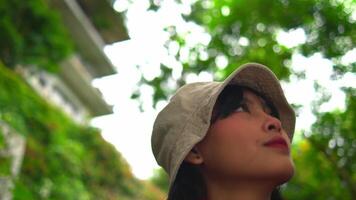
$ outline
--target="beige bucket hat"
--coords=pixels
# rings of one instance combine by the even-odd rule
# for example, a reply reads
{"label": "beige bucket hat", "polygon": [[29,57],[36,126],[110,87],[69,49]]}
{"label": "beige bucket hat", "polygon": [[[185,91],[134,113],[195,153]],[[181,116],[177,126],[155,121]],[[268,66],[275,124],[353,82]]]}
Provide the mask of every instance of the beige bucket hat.
{"label": "beige bucket hat", "polygon": [[155,121],[151,140],[152,150],[157,162],[169,175],[170,187],[172,186],[180,166],[186,156],[194,146],[204,138],[209,128],[212,111],[218,96],[227,85],[234,84],[248,87],[260,93],[271,102],[276,108],[279,114],[282,125],[292,141],[295,125],[295,113],[287,101],[277,78],[272,71],[263,65],[255,63],[249,63],[241,66],[236,70],[223,82],[200,82],[188,84],[181,87],[171,99],[167,106],[159,113]]}

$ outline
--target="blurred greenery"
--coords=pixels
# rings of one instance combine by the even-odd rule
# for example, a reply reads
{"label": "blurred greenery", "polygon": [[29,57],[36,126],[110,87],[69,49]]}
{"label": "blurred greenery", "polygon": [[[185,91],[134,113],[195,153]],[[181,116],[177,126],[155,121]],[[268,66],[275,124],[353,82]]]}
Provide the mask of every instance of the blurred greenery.
{"label": "blurred greenery", "polygon": [[58,13],[49,8],[47,0],[32,0],[28,1],[16,0],[0,0],[0,38],[2,38],[0,45],[0,60],[8,67],[13,68],[17,65],[20,64],[24,66],[31,65],[53,72],[58,70],[58,62],[73,52],[74,48],[72,42],[59,17]]}
{"label": "blurred greenery", "polygon": [[3,133],[1,129],[0,130],[0,149],[5,148],[6,147],[6,143],[5,142]]}
{"label": "blurred greenery", "polygon": [[[331,79],[341,79],[346,73],[356,73],[356,62],[345,65],[340,59],[349,51],[355,49],[356,39],[356,21],[355,16],[356,2],[351,0],[338,1],[332,0],[279,0],[273,1],[255,0],[243,1],[221,0],[199,0],[193,2],[191,13],[183,14],[183,18],[190,23],[194,23],[203,28],[210,39],[206,44],[202,42],[194,45],[189,44],[188,36],[191,32],[179,32],[177,27],[173,25],[165,28],[166,32],[170,34],[170,39],[167,43],[167,47],[178,45],[178,49],[171,54],[183,65],[182,75],[176,82],[178,87],[185,83],[186,76],[191,73],[196,74],[203,72],[209,72],[214,75],[217,80],[223,79],[238,66],[247,62],[258,62],[269,66],[281,80],[288,81],[291,74],[303,80],[305,75],[296,73],[291,66],[291,59],[293,54],[300,54],[307,57],[319,53],[325,58],[332,62],[334,71]],[[346,96],[346,109],[321,112],[320,105],[330,99],[327,89],[315,82],[316,95],[313,104],[313,112],[317,119],[310,131],[302,130],[302,138],[293,145],[293,157],[295,161],[297,172],[293,179],[281,189],[285,199],[343,199],[347,200],[356,199],[356,166],[355,162],[356,144],[356,86],[343,89]],[[155,104],[160,100],[165,100],[174,92],[176,88],[167,87],[167,83],[172,80],[172,67],[161,64],[161,75],[149,81],[142,76],[141,83],[151,85],[155,91],[153,99]],[[288,32],[302,29],[306,37],[306,41],[291,47],[280,44],[276,37],[281,31]],[[161,168],[150,181],[167,192],[167,178]],[[151,0],[151,10],[160,10],[160,1]],[[227,65],[218,67],[218,61],[222,58],[227,61]],[[183,54],[186,49],[189,49],[188,58]],[[134,93],[133,98],[140,98],[139,93]],[[176,0],[177,4],[184,1]]]}
{"label": "blurred greenery", "polygon": [[[162,192],[149,183],[143,183],[134,177],[127,163],[111,144],[105,141],[98,130],[93,128],[76,124],[57,108],[49,104],[34,92],[18,74],[0,65],[0,120],[5,122],[18,132],[26,137],[26,149],[20,173],[15,180],[15,187],[13,191],[13,199],[37,199],[143,199],[162,199]],[[8,165],[3,164],[9,160],[0,158],[0,174],[4,175],[3,168]],[[148,188],[153,188],[148,192]]]}
{"label": "blurred greenery", "polygon": [[11,174],[11,158],[7,157],[1,157],[0,162],[0,176],[7,176]]}
{"label": "blurred greenery", "polygon": [[[258,62],[270,67],[279,78],[288,81],[290,74],[297,75],[303,79],[303,74],[296,74],[291,67],[291,56],[296,53],[308,56],[318,53],[333,63],[335,78],[341,78],[346,72],[356,72],[356,62],[346,66],[340,60],[347,52],[355,48],[356,36],[356,20],[354,15],[356,5],[355,1],[347,0],[336,1],[332,0],[279,0],[273,1],[255,0],[243,1],[221,0],[200,0],[193,2],[191,12],[181,16],[189,23],[196,24],[202,28],[208,36],[200,36],[209,38],[207,44],[199,40],[196,45],[191,44],[192,29],[182,33],[175,25],[166,27],[165,31],[171,36],[166,45],[167,49],[178,44],[178,50],[171,53],[183,66],[182,76],[176,82],[178,87],[185,83],[187,75],[191,73],[198,74],[203,71],[213,74],[216,79],[220,80],[228,76],[236,67],[248,62]],[[172,78],[172,66],[161,65],[161,75],[149,81],[142,76],[141,80],[142,84],[152,85],[155,91],[153,99],[155,104],[160,100],[165,100],[176,90],[168,86]],[[305,33],[306,41],[293,47],[288,47],[278,42],[277,35],[282,31],[288,32],[300,30]],[[157,11],[160,7],[160,1],[151,0],[151,9]],[[227,64],[217,68],[219,60],[225,60]],[[132,97],[139,98],[139,94],[135,93]],[[184,51],[188,50],[188,58]],[[179,3],[184,1],[175,0]]]}
{"label": "blurred greenery", "polygon": [[[72,44],[56,11],[50,8],[46,0],[14,1],[0,0],[0,36],[3,40],[0,44],[0,121],[4,122],[17,132],[23,135],[26,139],[25,153],[19,175],[14,179],[13,200],[62,199],[85,199],[118,199],[122,200],[143,199],[155,200],[162,199],[164,194],[150,182],[143,182],[134,177],[128,164],[114,147],[102,138],[99,130],[91,127],[74,123],[70,117],[65,114],[59,109],[40,97],[14,69],[18,64],[23,67],[34,66],[54,73],[58,68],[58,63],[72,53],[74,49]],[[0,156],[0,177],[10,175],[11,157]],[[6,140],[0,131],[0,151],[6,147]]]}
{"label": "blurred greenery", "polygon": [[159,169],[155,169],[154,172],[153,176],[150,179],[150,181],[156,186],[164,191],[168,193],[169,187],[169,178],[167,174],[162,168],[157,168]]}
{"label": "blurred greenery", "polygon": [[355,133],[356,127],[354,122],[356,118],[356,88],[345,88],[347,99],[347,107],[345,111],[337,110],[330,112],[317,113],[318,120],[312,127],[312,134],[294,146],[294,158],[297,168],[297,172],[295,176],[285,189],[285,195],[291,199],[355,199],[356,195],[356,164],[353,162],[356,158],[356,137]]}

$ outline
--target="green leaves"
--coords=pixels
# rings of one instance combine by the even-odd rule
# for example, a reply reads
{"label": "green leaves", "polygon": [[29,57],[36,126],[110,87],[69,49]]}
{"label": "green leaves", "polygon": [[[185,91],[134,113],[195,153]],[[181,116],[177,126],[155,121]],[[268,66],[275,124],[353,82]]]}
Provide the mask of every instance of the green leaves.
{"label": "green leaves", "polygon": [[7,66],[12,68],[19,64],[26,66],[27,65],[35,65],[38,67],[52,72],[57,70],[59,61],[60,61],[70,54],[73,50],[73,45],[68,36],[59,17],[54,10],[49,8],[47,1],[43,0],[37,0],[25,1],[16,0],[12,1],[0,1],[0,31],[0,38],[2,38],[2,42],[0,44],[0,60]]}
{"label": "green leaves", "polygon": [[353,199],[356,195],[356,165],[353,163],[356,158],[356,134],[355,136],[356,127],[355,123],[356,117],[356,101],[355,88],[349,88],[345,90],[347,97],[345,111],[336,110],[331,112],[317,113],[317,122],[313,124],[312,129],[313,134],[309,137],[305,137],[302,141],[294,145],[293,149],[297,172],[292,181],[288,183],[284,191],[286,197],[293,199],[325,199],[329,198],[334,199]]}
{"label": "green leaves", "polygon": [[[236,67],[248,62],[259,62],[270,67],[280,79],[288,80],[293,71],[291,67],[291,55],[300,53],[307,57],[319,52],[324,58],[332,60],[335,71],[335,78],[344,75],[346,66],[341,61],[341,57],[354,48],[356,40],[355,36],[356,22],[352,17],[352,13],[356,5],[350,1],[321,1],[317,0],[307,1],[302,0],[290,1],[272,1],[256,0],[244,1],[217,0],[213,1],[197,1],[193,3],[189,14],[183,14],[183,18],[189,23],[199,26],[211,38],[206,42],[196,42],[202,38],[196,38],[193,43],[189,37],[192,33],[189,29],[186,33],[176,32],[180,29],[171,24],[164,29],[171,36],[166,46],[169,50],[170,44],[178,45],[179,49],[173,56],[184,67],[180,78],[175,80],[178,87],[185,83],[187,75],[191,73],[198,74],[203,71],[213,74],[216,80],[225,79]],[[166,99],[176,90],[162,87],[172,76],[172,72],[162,70],[162,74],[153,81],[142,80],[142,84],[148,84],[154,88],[154,104],[161,99]],[[277,36],[280,31],[298,30],[302,31],[305,35],[305,40],[292,47],[287,47],[278,40]],[[220,67],[217,61],[219,57],[224,57],[227,61],[228,65]],[[152,10],[160,10],[160,4],[152,1]],[[136,94],[135,98],[141,96]],[[189,55],[187,59],[185,54]],[[188,53],[181,53],[187,51]]]}
{"label": "green leaves", "polygon": [[[107,143],[101,136],[100,132],[96,129],[76,124],[57,108],[49,104],[39,96],[17,74],[0,64],[0,120],[5,122],[16,131],[26,137],[26,147],[20,172],[14,183],[13,199],[26,199],[30,200],[45,199],[138,199],[147,199],[145,196],[156,197],[160,192],[147,193],[145,185],[134,177],[128,164],[112,145]],[[9,175],[10,171],[11,158],[0,157],[0,176]],[[4,140],[0,136],[0,149],[5,145]]]}
{"label": "green leaves", "polygon": [[293,157],[296,167],[296,173],[292,179],[283,189],[283,195],[287,199],[314,199],[318,200],[329,199],[352,199],[347,188],[345,188],[344,181],[338,178],[337,172],[334,168],[330,160],[326,158],[324,153],[317,148],[315,146],[308,138],[304,138],[297,144],[293,144]]}
{"label": "green leaves", "polygon": [[[334,70],[331,79],[340,79],[350,73],[355,73],[355,61],[343,62],[343,56],[355,48],[356,40],[356,21],[354,15],[356,5],[354,1],[312,0],[308,1],[302,0],[268,1],[262,0],[237,1],[227,0],[215,0],[213,1],[195,1],[192,5],[191,13],[183,16],[186,21],[201,26],[210,39],[207,43],[190,44],[187,36],[191,33],[180,33],[176,31],[168,31],[171,36],[169,43],[178,44],[179,48],[178,53],[173,55],[183,66],[182,77],[177,80],[177,87],[185,83],[185,75],[192,73],[209,72],[215,76],[216,80],[224,79],[238,66],[247,62],[259,62],[270,67],[279,78],[288,81],[290,74],[299,79],[306,79],[304,72],[294,72],[291,66],[292,54],[299,54],[310,56],[319,53],[322,57],[331,61]],[[297,171],[295,177],[283,189],[285,196],[289,199],[356,199],[356,166],[353,162],[356,158],[356,98],[355,86],[344,89],[346,100],[346,109],[324,112],[320,112],[320,105],[330,100],[331,96],[329,89],[316,82],[315,87],[317,94],[312,106],[313,112],[318,119],[313,125],[310,133],[294,145],[293,154]],[[301,30],[305,36],[304,40],[293,46],[289,47],[281,42],[278,38],[278,34],[282,31],[288,32],[292,30]],[[144,82],[151,85],[163,99],[171,95],[173,91],[160,86],[171,77],[171,72],[162,71],[162,75],[156,79],[161,83]],[[181,53],[182,49],[188,49],[190,56],[188,60]],[[227,59],[227,65],[218,65],[219,58]],[[157,176],[154,181],[164,179],[162,175]],[[171,26],[166,30],[176,30],[175,26]],[[155,9],[159,10],[159,5],[155,5]],[[288,41],[295,38],[287,38]]]}
{"label": "green leaves", "polygon": [[159,188],[167,193],[168,193],[169,187],[169,179],[167,173],[161,168],[155,170],[153,176],[150,181]]}

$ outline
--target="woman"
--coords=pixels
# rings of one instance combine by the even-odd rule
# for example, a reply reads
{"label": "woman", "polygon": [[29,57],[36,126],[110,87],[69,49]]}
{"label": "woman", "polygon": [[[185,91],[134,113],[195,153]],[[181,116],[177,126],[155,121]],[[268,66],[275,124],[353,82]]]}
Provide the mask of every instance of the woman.
{"label": "woman", "polygon": [[286,100],[278,80],[268,68],[259,64],[251,63],[242,66],[234,72],[223,82],[204,82],[188,84],[179,89],[168,104],[158,115],[155,122],[152,135],[152,149],[158,164],[162,166],[169,175],[170,185],[168,200],[232,200],[241,199],[245,200],[254,199],[259,200],[278,199],[278,186],[286,182],[293,176],[294,166],[290,156],[290,142],[293,136],[295,124],[295,114],[291,107]]}

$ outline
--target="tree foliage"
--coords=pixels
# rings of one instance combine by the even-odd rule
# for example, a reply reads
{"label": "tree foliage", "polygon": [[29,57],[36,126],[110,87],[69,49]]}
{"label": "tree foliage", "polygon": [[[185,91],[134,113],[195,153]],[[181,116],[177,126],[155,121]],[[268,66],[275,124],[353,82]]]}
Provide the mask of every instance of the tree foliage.
{"label": "tree foliage", "polygon": [[[0,121],[5,122],[26,138],[26,147],[20,173],[15,180],[13,192],[13,200],[58,199],[128,199],[158,199],[163,196],[158,189],[147,183],[143,183],[134,177],[127,163],[116,149],[102,138],[100,132],[93,128],[76,124],[65,114],[57,108],[44,100],[33,91],[19,75],[0,64]],[[5,167],[4,159],[0,156],[0,176],[9,175],[9,167]],[[0,142],[2,146],[7,144]]]}
{"label": "tree foliage", "polygon": [[37,67],[51,71],[56,71],[58,67],[58,62],[73,52],[73,45],[58,15],[53,9],[49,8],[47,0],[32,0],[28,1],[14,0],[10,1],[4,0],[0,0],[0,36],[1,40],[0,47],[0,60],[8,67],[12,68],[19,64],[26,66],[27,65],[34,65]]}
{"label": "tree foliage", "polygon": [[167,193],[168,193],[169,187],[169,178],[165,171],[164,172],[163,168],[159,168],[155,170],[153,175],[150,180],[151,182],[163,191]]}
{"label": "tree foliage", "polygon": [[[302,0],[281,0],[273,1],[255,0],[243,1],[221,0],[198,0],[192,4],[190,13],[182,16],[187,22],[196,23],[205,30],[209,37],[209,41],[205,43],[188,44],[190,32],[182,33],[175,26],[167,27],[166,30],[172,38],[167,42],[167,50],[171,44],[178,44],[179,49],[172,54],[183,66],[182,76],[177,80],[177,86],[184,84],[187,74],[192,73],[210,72],[219,80],[224,78],[238,66],[247,62],[257,62],[267,65],[274,71],[278,78],[287,80],[291,74],[298,75],[291,67],[291,55],[298,53],[308,57],[319,52],[323,57],[330,60],[333,64],[334,74],[329,78],[337,79],[342,77],[347,73],[356,73],[356,62],[345,65],[341,58],[349,51],[355,49],[356,39],[356,21],[354,13],[356,9],[356,1],[312,0],[308,1]],[[354,163],[355,157],[356,137],[355,115],[356,108],[355,87],[343,89],[346,95],[346,109],[327,112],[319,112],[319,105],[328,100],[327,95],[314,102],[314,113],[317,118],[317,122],[313,124],[311,132],[306,134],[301,140],[293,145],[293,157],[295,161],[297,171],[295,177],[282,189],[284,196],[288,199],[356,199],[356,167]],[[171,79],[172,67],[161,64],[162,75],[152,80],[147,80],[143,77],[141,82],[151,85],[155,89],[154,100],[167,99],[174,90],[164,86]],[[281,30],[287,32],[301,30],[305,35],[305,40],[293,46],[286,46],[277,39]],[[156,10],[160,9],[159,2],[151,0],[151,9]],[[161,174],[161,178],[154,178],[152,182],[162,182],[164,178]],[[183,54],[186,49],[190,50],[188,58]],[[226,61],[224,65],[218,64],[221,59]]]}
{"label": "tree foliage", "polygon": [[[162,192],[153,185],[139,180],[134,177],[127,163],[116,149],[102,138],[99,130],[88,126],[78,125],[59,109],[40,97],[17,73],[6,68],[14,69],[18,65],[36,67],[52,72],[58,70],[58,63],[73,51],[73,45],[56,11],[50,8],[47,0],[34,0],[26,1],[14,0],[10,1],[0,0],[0,35],[1,39],[0,46],[0,121],[4,122],[26,138],[25,153],[20,172],[14,181],[13,196],[14,200],[61,199],[81,199],[85,200],[92,199],[146,199],[150,200],[163,199]],[[11,160],[0,156],[0,177],[10,176]],[[0,133],[0,150],[4,149],[7,144]]]}
{"label": "tree foliage", "polygon": [[[182,76],[176,81],[178,86],[184,84],[189,73],[198,74],[203,71],[212,73],[218,81],[226,77],[238,66],[248,62],[258,62],[269,66],[278,78],[288,80],[290,74],[295,72],[291,68],[291,57],[293,53],[300,53],[306,56],[320,53],[326,58],[331,60],[334,65],[335,77],[339,77],[350,71],[356,72],[356,63],[349,66],[342,65],[341,57],[354,48],[356,40],[356,19],[352,14],[355,9],[356,5],[353,1],[315,0],[308,1],[302,0],[293,1],[289,0],[266,1],[262,0],[239,1],[223,0],[201,0],[193,3],[191,13],[183,16],[186,21],[197,24],[202,27],[209,36],[208,44],[201,42],[191,47],[187,39],[192,32],[179,33],[175,25],[165,28],[172,38],[167,43],[167,48],[172,44],[178,44],[179,48],[173,55],[183,66]],[[162,75],[152,80],[147,80],[142,76],[142,82],[155,88],[154,101],[165,99],[174,91],[166,86],[171,77],[172,67],[161,64]],[[291,31],[301,29],[305,35],[305,40],[296,46],[288,47],[280,43],[277,37],[280,31]],[[156,1],[151,1],[151,9],[160,9]],[[226,65],[219,66],[219,60],[224,60]],[[184,50],[189,49],[189,55],[187,59]]]}
{"label": "tree foliage", "polygon": [[345,111],[337,110],[330,112],[317,113],[318,119],[312,129],[313,134],[304,138],[301,142],[295,145],[293,156],[297,167],[297,173],[285,189],[285,195],[291,199],[354,199],[356,196],[356,164],[353,162],[356,158],[356,137],[355,133],[356,127],[354,121],[356,117],[356,101],[355,88],[344,88],[347,95],[347,105]]}

